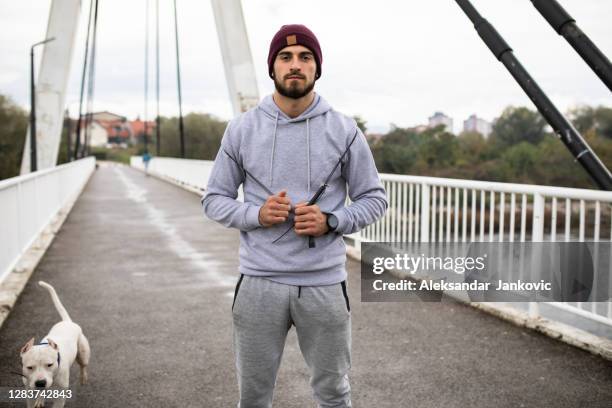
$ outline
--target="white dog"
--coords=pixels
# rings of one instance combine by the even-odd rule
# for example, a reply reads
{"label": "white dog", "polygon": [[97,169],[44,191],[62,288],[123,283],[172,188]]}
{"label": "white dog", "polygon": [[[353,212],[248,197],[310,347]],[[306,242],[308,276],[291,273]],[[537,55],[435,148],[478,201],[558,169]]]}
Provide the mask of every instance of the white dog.
{"label": "white dog", "polygon": [[[87,367],[89,363],[90,353],[89,344],[80,327],[72,321],[66,310],[60,301],[53,287],[42,281],[38,281],[40,285],[48,290],[55,306],[61,317],[62,321],[54,325],[48,334],[39,344],[35,345],[33,337],[21,348],[23,379],[26,389],[37,390],[57,390],[68,389],[70,369],[75,359],[80,366],[81,384],[85,384],[87,380]],[[28,407],[36,408],[44,406],[44,399],[27,399]],[[65,398],[56,398],[52,407],[64,407]]]}

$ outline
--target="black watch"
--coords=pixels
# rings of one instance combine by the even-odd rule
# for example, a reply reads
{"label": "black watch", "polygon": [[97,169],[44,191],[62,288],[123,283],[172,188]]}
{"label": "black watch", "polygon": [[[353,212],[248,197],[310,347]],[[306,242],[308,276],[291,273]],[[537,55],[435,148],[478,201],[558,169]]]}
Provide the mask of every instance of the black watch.
{"label": "black watch", "polygon": [[336,216],[330,213],[325,213],[327,217],[326,223],[329,230],[329,232],[331,232],[335,231],[338,227],[338,220]]}

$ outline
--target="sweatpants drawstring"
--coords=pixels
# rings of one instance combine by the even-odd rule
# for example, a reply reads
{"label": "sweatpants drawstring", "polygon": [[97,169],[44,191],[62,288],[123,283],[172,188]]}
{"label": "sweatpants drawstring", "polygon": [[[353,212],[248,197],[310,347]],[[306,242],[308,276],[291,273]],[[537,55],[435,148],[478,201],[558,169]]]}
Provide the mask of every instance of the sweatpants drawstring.
{"label": "sweatpants drawstring", "polygon": [[300,298],[301,292],[301,286],[298,286],[298,298]]}

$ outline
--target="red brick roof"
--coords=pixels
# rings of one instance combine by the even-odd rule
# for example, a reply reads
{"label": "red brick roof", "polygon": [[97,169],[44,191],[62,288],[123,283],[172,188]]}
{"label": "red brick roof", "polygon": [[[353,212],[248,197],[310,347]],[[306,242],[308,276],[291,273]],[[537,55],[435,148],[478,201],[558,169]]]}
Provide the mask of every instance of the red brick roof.
{"label": "red brick roof", "polygon": [[106,131],[108,137],[119,137],[127,140],[130,136],[130,132],[128,128],[125,123],[119,120],[110,121],[96,120]]}
{"label": "red brick roof", "polygon": [[[131,127],[131,128],[134,135],[137,136],[140,134],[144,133],[144,126],[145,122],[139,119],[135,119],[137,120],[131,121],[129,123]],[[154,121],[147,121],[147,134],[150,135],[155,128],[156,126],[156,122]]]}

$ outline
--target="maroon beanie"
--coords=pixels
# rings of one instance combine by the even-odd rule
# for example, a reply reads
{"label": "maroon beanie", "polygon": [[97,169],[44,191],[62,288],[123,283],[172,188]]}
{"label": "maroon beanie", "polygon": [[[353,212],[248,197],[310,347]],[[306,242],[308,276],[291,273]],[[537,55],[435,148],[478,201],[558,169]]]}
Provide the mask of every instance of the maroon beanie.
{"label": "maroon beanie", "polygon": [[273,67],[274,61],[279,51],[288,46],[295,45],[301,45],[308,48],[313,52],[316,63],[317,63],[316,78],[321,77],[322,53],[319,43],[313,32],[303,25],[297,24],[283,25],[280,30],[274,36],[270,44],[268,59],[269,75],[271,78],[273,75]]}

